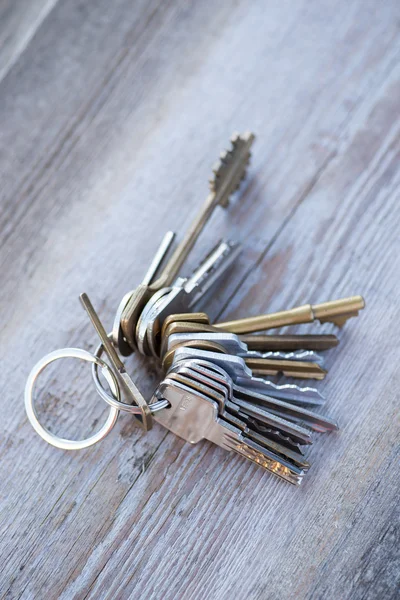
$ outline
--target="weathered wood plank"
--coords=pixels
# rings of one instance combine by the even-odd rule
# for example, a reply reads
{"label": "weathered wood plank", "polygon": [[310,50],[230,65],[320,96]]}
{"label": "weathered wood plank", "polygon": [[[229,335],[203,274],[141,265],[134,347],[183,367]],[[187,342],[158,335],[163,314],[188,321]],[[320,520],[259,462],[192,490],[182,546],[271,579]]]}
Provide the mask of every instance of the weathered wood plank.
{"label": "weathered wood plank", "polygon": [[[396,597],[396,502],[398,474],[398,414],[396,346],[396,299],[399,291],[398,236],[399,70],[398,7],[393,3],[284,4],[212,3],[207,0],[197,5],[141,3],[74,2],[57,4],[1,84],[2,280],[1,290],[4,436],[1,442],[2,596],[12,598],[229,598],[353,598]],[[203,197],[210,165],[232,130],[249,127],[259,133],[248,189],[226,215],[217,214],[202,240],[203,248],[219,235],[241,237],[246,249],[234,275],[211,305],[211,314],[238,315],[355,293],[365,293],[368,308],[359,320],[348,323],[339,348],[330,354],[330,374],[326,384],[330,411],[341,421],[342,433],[318,441],[310,456],[314,466],[301,490],[292,489],[242,461],[204,443],[192,448],[157,427],[144,437],[127,417],[122,417],[116,431],[99,446],[80,453],[64,453],[44,445],[25,420],[21,399],[25,377],[34,360],[55,347],[96,342],[75,297],[86,288],[108,323],[122,294],[139,280],[164,230],[185,226]],[[75,399],[73,392],[90,376],[68,365],[64,372],[53,370],[45,400],[47,423],[67,435],[83,435],[103,414],[88,385]],[[127,363],[147,394],[158,379],[156,369],[136,356]],[[83,405],[91,414],[85,426]]]}
{"label": "weathered wood plank", "polygon": [[28,46],[39,27],[55,5],[58,0],[4,0],[0,5],[0,81],[6,74]]}

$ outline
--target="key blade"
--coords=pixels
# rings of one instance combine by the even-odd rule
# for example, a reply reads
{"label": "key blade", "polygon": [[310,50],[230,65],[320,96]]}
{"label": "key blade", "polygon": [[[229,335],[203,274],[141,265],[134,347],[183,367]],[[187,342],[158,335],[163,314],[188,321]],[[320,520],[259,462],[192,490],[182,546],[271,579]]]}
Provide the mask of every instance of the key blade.
{"label": "key blade", "polygon": [[324,362],[324,358],[318,354],[314,351],[308,350],[297,350],[292,352],[274,351],[270,351],[262,353],[257,351],[247,351],[245,358],[261,358],[275,360],[295,361],[310,362],[323,366]]}
{"label": "key blade", "polygon": [[218,161],[213,168],[213,176],[210,180],[210,188],[211,194],[215,195],[217,199],[217,203],[225,207],[228,205],[230,196],[238,189],[241,181],[245,176],[247,167],[250,157],[250,148],[255,138],[254,134],[247,132],[243,134],[234,134],[231,139],[232,147],[229,151],[222,152]]}
{"label": "key blade", "polygon": [[298,378],[309,378],[321,380],[325,378],[327,372],[320,365],[313,363],[297,361],[272,360],[260,358],[250,358],[245,360],[246,365],[250,368],[254,375],[258,376],[269,375],[275,375],[282,374],[289,377]]}
{"label": "key blade", "polygon": [[339,430],[336,422],[331,419],[322,416],[314,412],[293,404],[264,395],[253,392],[244,387],[235,385],[234,391],[237,404],[246,411],[251,405],[259,406],[268,411],[282,418],[297,423],[301,426],[304,425],[315,431],[322,433],[329,431]]}
{"label": "key blade", "polygon": [[306,386],[304,387],[293,384],[278,384],[266,379],[255,377],[250,378],[252,379],[242,378],[237,378],[236,383],[247,388],[259,393],[270,396],[304,406],[308,405],[319,406],[325,403],[325,397],[315,388]]}
{"label": "key blade", "polygon": [[308,304],[288,310],[278,312],[239,319],[214,324],[215,327],[239,334],[246,334],[253,333],[265,330],[298,324],[310,323],[316,320],[322,322],[331,322],[340,326],[350,317],[357,316],[359,312],[365,305],[364,299],[360,296],[353,296],[355,297],[346,298],[314,305]]}
{"label": "key blade", "polygon": [[261,335],[250,334],[240,336],[240,339],[248,345],[249,350],[262,352],[271,351],[287,351],[306,350],[323,351],[334,347],[338,345],[339,341],[335,335],[329,334],[317,335],[313,334],[295,335],[284,334],[278,335]]}
{"label": "key blade", "polygon": [[160,268],[175,238],[176,234],[172,231],[168,231],[164,236],[159,247],[158,248],[148,268],[142,281],[142,285],[150,285],[154,278],[157,272]]}
{"label": "key blade", "polygon": [[212,191],[208,195],[202,208],[186,232],[184,237],[168,261],[158,279],[151,284],[151,289],[155,291],[163,287],[169,286],[175,279],[180,269],[214,211],[218,204],[225,208],[228,204],[229,198],[245,172],[244,166],[248,160],[248,150],[254,138],[253,134],[246,134],[233,141],[234,146],[233,151],[227,155],[226,169],[221,170],[220,176],[215,178],[216,184]]}
{"label": "key blade", "polygon": [[225,273],[233,264],[237,259],[241,251],[241,245],[235,242],[222,240],[216,246],[207,256],[206,258],[194,272],[184,286],[184,290],[189,296],[189,308],[196,304],[223,276]]}
{"label": "key blade", "polygon": [[353,317],[357,317],[359,313],[365,306],[365,299],[361,296],[351,297],[314,305],[312,305],[312,310],[314,314],[314,318],[319,320],[321,323],[330,322],[335,324],[339,327],[341,327],[345,324],[347,320]]}
{"label": "key blade", "polygon": [[227,432],[224,437],[226,448],[229,449],[246,458],[257,465],[262,467],[266,470],[280,477],[286,481],[295,485],[299,485],[306,471],[303,469],[291,464],[276,454],[259,445],[251,439],[246,439],[241,435],[237,437]]}

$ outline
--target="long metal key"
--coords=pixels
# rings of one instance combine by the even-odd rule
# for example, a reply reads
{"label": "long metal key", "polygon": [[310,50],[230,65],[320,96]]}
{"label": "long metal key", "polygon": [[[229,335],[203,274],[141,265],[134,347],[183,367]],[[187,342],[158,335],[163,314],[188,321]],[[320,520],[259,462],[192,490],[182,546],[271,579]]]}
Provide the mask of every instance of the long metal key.
{"label": "long metal key", "polygon": [[278,385],[262,378],[254,377],[252,372],[241,357],[229,355],[223,355],[217,352],[203,351],[202,349],[188,348],[181,347],[175,353],[173,359],[172,366],[183,360],[192,359],[197,361],[204,360],[223,368],[238,385],[245,386],[257,392],[281,399],[290,401],[303,406],[323,404],[325,398],[314,388],[297,386],[292,384]]}
{"label": "long metal key", "polygon": [[[287,335],[289,334],[273,335],[247,334],[249,335],[240,335],[239,339],[247,345],[249,350],[262,351],[285,351],[306,350],[323,351],[334,347],[338,345],[339,341],[335,335],[329,334],[324,334],[320,335],[314,334]],[[177,333],[219,333],[221,330],[209,324],[209,319],[206,313],[184,313],[169,315],[164,321],[161,334],[165,352],[166,347],[167,348],[169,336]],[[197,321],[197,315],[201,318]],[[165,353],[161,350],[161,354]]]}
{"label": "long metal key", "polygon": [[219,161],[213,170],[213,176],[210,182],[210,192],[200,212],[187,231],[183,239],[173,253],[162,272],[159,278],[148,287],[139,289],[135,293],[130,299],[121,316],[121,326],[125,337],[131,347],[135,349],[135,333],[137,321],[143,308],[153,293],[165,287],[170,286],[177,276],[183,264],[216,207],[220,205],[225,208],[228,206],[230,197],[237,189],[245,175],[250,156],[250,149],[255,137],[252,133],[248,132],[242,135],[236,134],[232,137],[232,149],[222,153]]}
{"label": "long metal key", "polygon": [[238,334],[246,334],[291,325],[308,323],[318,320],[322,323],[329,322],[333,323],[340,327],[350,318],[358,315],[359,311],[365,307],[365,302],[361,295],[347,298],[313,305],[309,304],[280,312],[216,323],[215,322],[214,327]]}
{"label": "long metal key", "polygon": [[[267,379],[254,377],[244,363],[242,363],[242,369],[238,371],[238,365],[234,370],[230,369],[230,375],[232,379],[238,386],[245,387],[250,390],[260,394],[287,401],[302,406],[319,406],[325,403],[325,398],[316,388],[308,387],[303,387],[293,384],[277,384]],[[186,363],[190,360],[194,364],[213,369],[219,373],[221,367],[214,363],[197,358],[189,359],[188,358],[179,360],[179,355],[171,365],[170,370],[173,370],[176,365],[182,362]]]}

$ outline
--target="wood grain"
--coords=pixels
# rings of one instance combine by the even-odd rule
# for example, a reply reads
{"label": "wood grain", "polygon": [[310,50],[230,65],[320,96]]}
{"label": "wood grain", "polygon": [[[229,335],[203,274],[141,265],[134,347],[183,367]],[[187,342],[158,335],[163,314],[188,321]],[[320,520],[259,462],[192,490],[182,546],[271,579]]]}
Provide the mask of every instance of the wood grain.
{"label": "wood grain", "polygon": [[[2,598],[91,599],[139,598],[172,599],[369,599],[397,597],[400,579],[398,490],[399,475],[399,359],[400,221],[399,196],[400,119],[399,8],[396,2],[234,2],[84,1],[30,3],[19,0],[1,7],[0,48],[1,265],[0,308],[2,319],[2,433],[0,446]],[[313,466],[300,489],[293,488],[246,462],[204,442],[193,448],[157,426],[147,435],[141,433],[126,414],[106,441],[86,451],[67,453],[46,445],[31,429],[23,410],[23,389],[30,367],[44,354],[63,345],[93,348],[97,340],[76,298],[86,290],[106,323],[110,324],[121,296],[139,280],[166,229],[183,230],[206,195],[209,169],[233,130],[253,129],[257,135],[248,185],[227,212],[216,213],[189,261],[192,266],[215,240],[225,235],[242,241],[245,250],[233,273],[206,307],[211,316],[229,318],[360,293],[366,297],[367,309],[340,332],[341,345],[328,353],[329,376],[321,385],[329,399],[327,411],[341,422],[340,434],[318,438],[309,456]],[[88,369],[69,362],[44,376],[40,398],[46,424],[68,437],[94,430],[106,412],[93,395]],[[126,362],[142,391],[149,396],[159,376],[156,366],[135,355]]]}

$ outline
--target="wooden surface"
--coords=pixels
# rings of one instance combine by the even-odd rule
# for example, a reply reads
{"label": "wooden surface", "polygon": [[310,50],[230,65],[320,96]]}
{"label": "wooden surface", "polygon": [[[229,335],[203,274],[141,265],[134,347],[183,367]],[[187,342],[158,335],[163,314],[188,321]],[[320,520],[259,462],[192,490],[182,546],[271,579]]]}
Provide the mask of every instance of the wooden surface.
{"label": "wooden surface", "polygon": [[[399,499],[400,85],[400,8],[396,0],[233,2],[136,0],[47,2],[16,0],[0,4],[1,220],[1,269],[0,308],[2,319],[1,368],[1,597],[9,599],[297,599],[387,599],[399,597]],[[205,442],[192,447],[157,426],[145,436],[125,414],[107,439],[89,450],[69,453],[48,446],[34,433],[23,412],[23,388],[31,366],[45,353],[65,345],[93,349],[97,339],[76,298],[86,290],[109,327],[122,294],[139,282],[165,230],[183,231],[205,197],[210,167],[234,130],[252,129],[257,135],[248,185],[226,213],[218,211],[190,258],[191,267],[221,235],[242,241],[245,250],[236,268],[207,309],[211,316],[229,318],[358,294],[366,296],[367,309],[340,332],[341,345],[328,354],[329,376],[320,386],[330,399],[325,411],[340,421],[340,433],[318,438],[310,453],[312,468],[299,490],[248,463]],[[46,424],[65,436],[85,436],[106,413],[92,389],[88,367],[70,362],[57,364],[41,382],[40,404]],[[159,376],[156,366],[135,355],[126,365],[149,398]],[[303,331],[332,331],[328,325]]]}

